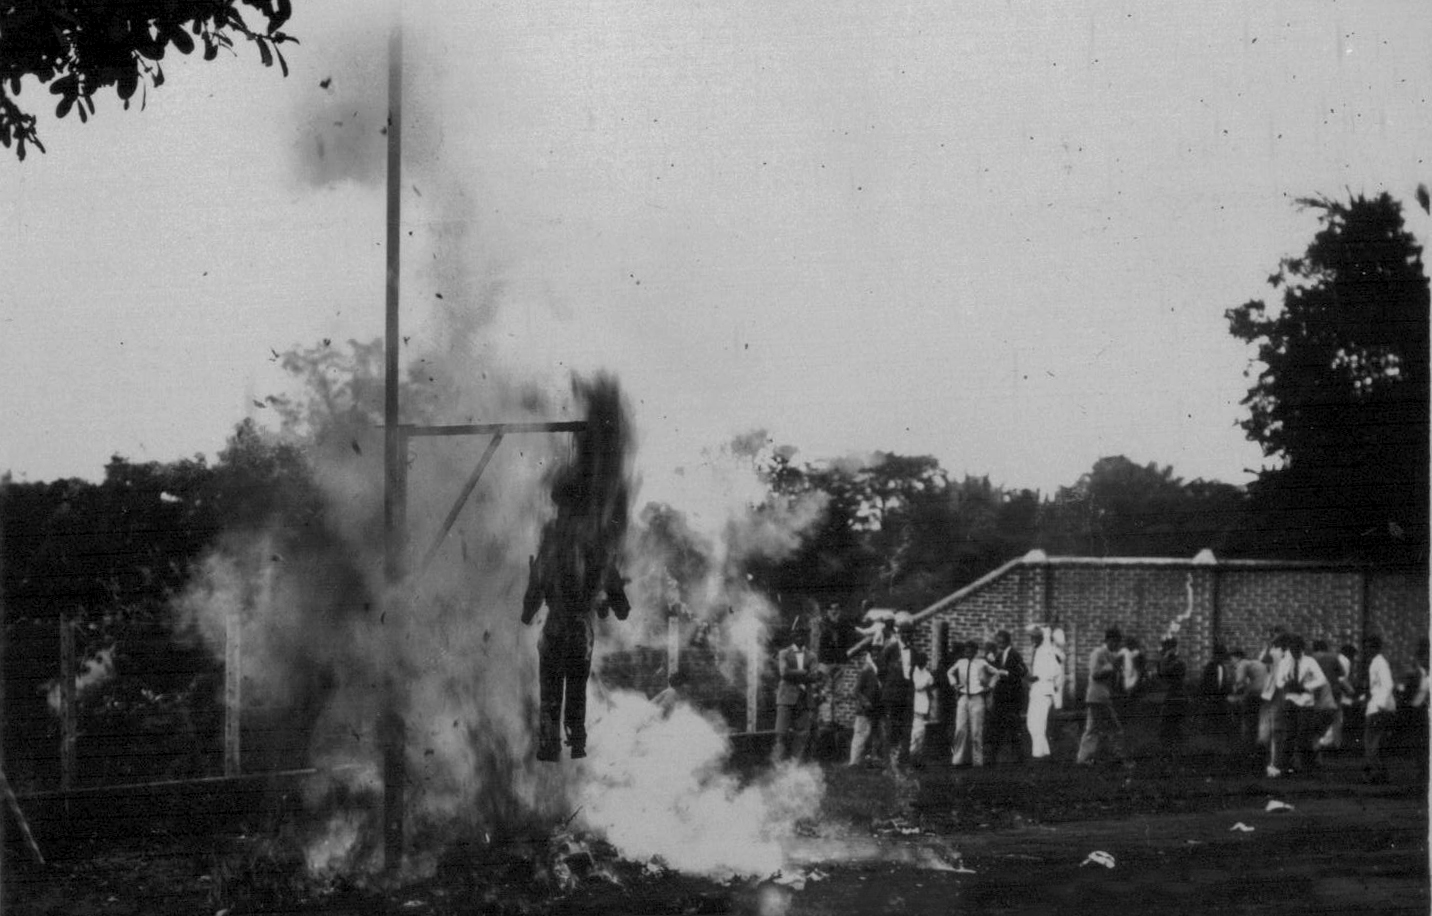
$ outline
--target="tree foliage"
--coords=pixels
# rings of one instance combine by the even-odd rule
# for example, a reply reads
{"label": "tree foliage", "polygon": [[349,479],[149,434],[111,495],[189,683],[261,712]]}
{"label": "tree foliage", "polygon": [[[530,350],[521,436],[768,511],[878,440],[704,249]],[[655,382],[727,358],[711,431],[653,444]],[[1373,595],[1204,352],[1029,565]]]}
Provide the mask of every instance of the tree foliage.
{"label": "tree foliage", "polygon": [[1235,532],[1241,522],[1244,505],[1244,492],[1233,485],[1197,480],[1186,483],[1174,475],[1171,467],[1154,464],[1140,465],[1121,455],[1101,458],[1071,486],[1059,488],[1045,517],[1041,546],[1052,553],[1101,556],[1191,556],[1205,547],[1220,553],[1232,552]]}
{"label": "tree foliage", "polygon": [[1167,466],[1137,464],[1122,456],[1103,457],[1075,482],[1049,497],[1030,490],[1004,488],[982,476],[951,480],[935,458],[878,453],[865,463],[836,462],[799,465],[785,459],[772,462],[767,478],[773,489],[786,494],[818,490],[828,496],[826,513],[795,554],[761,571],[761,580],[771,591],[837,601],[849,608],[867,600],[883,606],[923,607],[1036,547],[1062,555],[1191,557],[1206,547],[1220,554],[1236,554],[1235,534],[1243,520],[1247,494],[1238,486],[1202,480],[1184,482]]}
{"label": "tree foliage", "polygon": [[1320,228],[1302,256],[1284,259],[1268,283],[1283,294],[1280,308],[1255,299],[1226,313],[1232,335],[1257,347],[1258,372],[1244,402],[1250,412],[1242,427],[1272,461],[1251,488],[1257,520],[1251,536],[1265,548],[1306,555],[1368,559],[1425,559],[1427,542],[1429,290],[1418,243],[1405,228],[1400,204],[1385,193],[1375,198],[1354,196],[1346,203],[1323,197],[1299,202],[1318,213]]}
{"label": "tree foliage", "polygon": [[277,62],[287,76],[287,66],[279,46],[297,40],[281,30],[291,15],[291,0],[10,0],[0,3],[0,142],[24,160],[28,143],[45,152],[37,131],[37,117],[16,101],[27,78],[32,78],[59,97],[54,116],[62,118],[74,110],[83,122],[95,112],[95,95],[112,86],[126,109],[137,92],[143,107],[149,87],[159,88],[165,80],[161,62],[170,48],[186,56],[201,47],[205,61],[213,61],[221,51],[232,51],[237,40],[254,44],[265,67]]}
{"label": "tree foliage", "polygon": [[5,592],[5,735],[10,776],[24,784],[51,783],[57,774],[57,720],[47,705],[47,692],[58,672],[58,625],[62,616],[76,623],[78,659],[108,652],[113,673],[79,698],[86,729],[79,760],[81,779],[125,780],[203,774],[218,750],[217,667],[207,648],[175,636],[170,600],[186,586],[195,565],[224,532],[261,526],[286,533],[289,540],[313,536],[319,500],[301,454],[246,422],[239,425],[213,465],[201,456],[169,462],[136,462],[114,455],[98,483],[74,478],[40,483],[5,481],[0,511],[6,550],[0,587]]}

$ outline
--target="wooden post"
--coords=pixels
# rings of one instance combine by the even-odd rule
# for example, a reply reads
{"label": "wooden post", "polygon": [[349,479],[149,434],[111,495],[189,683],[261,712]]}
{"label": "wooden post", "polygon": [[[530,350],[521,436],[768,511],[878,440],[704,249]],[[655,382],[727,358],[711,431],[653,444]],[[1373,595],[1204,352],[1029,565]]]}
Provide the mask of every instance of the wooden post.
{"label": "wooden post", "polygon": [[[402,40],[401,3],[395,9],[389,43],[386,207],[385,384],[385,571],[391,597],[403,576],[406,542],[406,488],[405,469],[406,437],[399,425],[399,360],[400,332],[399,311],[401,222]],[[379,736],[382,747],[384,780],[382,826],[385,869],[392,871],[401,865],[404,843],[405,728],[401,716],[397,684],[389,682],[379,719]]]}
{"label": "wooden post", "polygon": [[[44,857],[30,829],[28,822],[6,777],[3,768],[0,768],[0,790],[3,790],[6,805],[15,820],[21,835],[36,861],[41,866],[45,865]],[[0,813],[0,822],[4,821],[3,813]]]}
{"label": "wooden post", "polygon": [[753,628],[746,650],[747,666],[746,729],[748,733],[757,731],[760,669],[762,663],[761,638],[759,630]]}
{"label": "wooden post", "polygon": [[60,787],[62,791],[69,791],[74,787],[76,766],[76,746],[77,742],[74,625],[67,615],[61,615],[59,627],[60,651],[60,677],[59,684],[60,696],[61,740],[60,754],[61,760]]}
{"label": "wooden post", "polygon": [[[931,647],[929,669],[932,673],[942,672],[947,638],[948,621],[936,619],[932,622],[931,633]],[[943,723],[943,708],[944,690],[936,689],[931,692],[931,701],[929,719],[931,723]],[[942,675],[936,674],[937,678]]]}
{"label": "wooden post", "polygon": [[1363,566],[1360,572],[1359,593],[1359,621],[1360,631],[1358,635],[1359,645],[1372,631],[1372,626],[1370,602],[1371,570],[1370,566]]}
{"label": "wooden post", "polygon": [[242,656],[241,637],[242,607],[237,603],[231,603],[225,616],[224,714],[223,749],[223,775],[232,777],[241,774],[241,747],[240,728],[241,716]]}
{"label": "wooden post", "polygon": [[667,671],[668,679],[678,671],[680,660],[680,623],[678,615],[672,613],[668,618],[667,649]]}
{"label": "wooden post", "polygon": [[1055,708],[1061,708],[1065,705],[1071,705],[1078,697],[1078,686],[1077,682],[1079,669],[1078,658],[1078,642],[1076,628],[1072,622],[1064,627],[1065,637],[1065,681],[1063,695]]}
{"label": "wooden post", "polygon": [[406,725],[401,711],[396,704],[395,690],[389,689],[388,706],[378,724],[383,746],[383,833],[384,865],[387,870],[394,871],[401,865],[405,842],[404,832],[406,772]]}
{"label": "wooden post", "polygon": [[[6,627],[4,576],[6,555],[4,541],[4,529],[5,507],[9,475],[2,475],[0,479],[0,773],[2,773],[5,761],[4,725],[8,720],[5,714],[5,705],[4,676],[8,642],[5,635]],[[0,815],[0,916],[3,916],[4,901],[8,898],[6,889],[5,868],[5,819]]]}

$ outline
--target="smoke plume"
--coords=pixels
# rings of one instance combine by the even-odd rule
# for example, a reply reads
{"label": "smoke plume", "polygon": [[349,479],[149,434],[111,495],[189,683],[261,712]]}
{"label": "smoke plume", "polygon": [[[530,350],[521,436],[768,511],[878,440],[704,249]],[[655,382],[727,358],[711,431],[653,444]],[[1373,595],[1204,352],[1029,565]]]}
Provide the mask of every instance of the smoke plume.
{"label": "smoke plume", "polygon": [[[671,866],[705,873],[768,872],[779,868],[793,822],[816,812],[823,787],[817,770],[793,766],[746,786],[728,774],[730,731],[744,728],[740,709],[724,718],[693,694],[664,717],[643,691],[620,688],[615,662],[629,671],[643,658],[662,657],[675,618],[682,653],[701,643],[711,660],[706,687],[740,697],[749,666],[766,664],[759,648],[775,608],[745,575],[745,563],[793,549],[823,507],[812,499],[747,501],[706,511],[699,525],[674,506],[650,506],[632,522],[633,466],[620,389],[610,375],[576,383],[565,397],[548,396],[535,384],[465,377],[447,358],[427,364],[447,396],[425,422],[469,421],[473,415],[515,421],[586,418],[588,435],[513,434],[497,450],[453,531],[437,548],[432,565],[392,584],[384,577],[382,446],[368,419],[375,409],[330,398],[311,405],[306,454],[320,509],[300,526],[282,518],[254,530],[230,532],[200,566],[176,607],[181,619],[222,657],[228,619],[237,616],[242,642],[246,771],[303,765],[319,768],[304,797],[311,815],[307,859],[314,872],[362,875],[378,869],[383,745],[377,726],[387,708],[396,709],[406,725],[408,873],[426,872],[457,841],[528,834],[572,818],[633,858],[661,857]],[[608,545],[630,582],[631,619],[600,621],[588,712],[589,758],[553,764],[535,761],[537,627],[520,625],[521,599],[540,528],[554,511],[551,493],[577,488],[585,501],[593,538]],[[414,439],[408,452],[408,557],[421,557],[485,442],[457,442]],[[369,380],[328,390],[368,398],[380,389]]]}
{"label": "smoke plume", "polygon": [[[384,740],[376,724],[392,711],[405,723],[407,871],[421,874],[459,842],[527,836],[569,822],[607,837],[623,854],[705,873],[778,869],[793,822],[816,811],[822,787],[817,772],[795,766],[745,786],[729,777],[730,731],[743,729],[745,679],[767,663],[760,649],[777,609],[748,577],[747,564],[792,552],[825,508],[819,497],[771,498],[752,467],[766,437],[752,435],[713,453],[709,468],[689,470],[690,498],[634,510],[640,483],[633,424],[614,376],[598,374],[570,385],[567,369],[532,368],[535,334],[517,335],[516,314],[554,307],[552,302],[518,301],[493,253],[500,238],[480,183],[480,144],[462,145],[435,112],[447,92],[465,100],[460,86],[444,86],[439,54],[419,54],[418,45],[440,35],[443,19],[408,9],[406,81],[424,89],[405,96],[403,210],[405,332],[401,423],[425,425],[587,420],[589,434],[522,433],[504,438],[446,538],[438,530],[489,442],[459,435],[411,439],[406,455],[405,575],[391,582],[385,568],[382,379],[376,348],[354,345],[354,360],[310,350],[288,367],[320,387],[321,396],[293,399],[283,434],[303,449],[313,506],[227,533],[198,567],[175,608],[179,622],[222,658],[231,621],[236,621],[242,647],[245,771],[309,765],[320,772],[306,787],[308,866],[317,873],[364,875],[378,868]],[[529,564],[559,492],[583,486],[590,540],[608,550],[627,579],[633,611],[628,621],[599,620],[588,707],[589,758],[557,764],[536,762],[537,644],[542,627],[519,621]],[[377,183],[384,157],[386,18],[355,15],[347,62],[323,77],[298,113],[297,174],[309,186]],[[664,718],[646,697],[664,682],[673,620],[681,652],[700,646],[711,663],[686,699]],[[715,694],[734,699],[730,710],[712,710]]]}

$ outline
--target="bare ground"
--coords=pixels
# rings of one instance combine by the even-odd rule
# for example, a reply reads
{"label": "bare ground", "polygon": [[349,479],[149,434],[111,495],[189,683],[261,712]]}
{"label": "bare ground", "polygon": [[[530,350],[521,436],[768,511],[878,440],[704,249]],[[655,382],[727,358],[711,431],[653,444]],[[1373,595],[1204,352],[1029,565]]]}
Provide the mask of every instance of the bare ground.
{"label": "bare ground", "polygon": [[[1395,760],[1391,784],[1366,786],[1356,757],[1336,758],[1318,777],[1271,780],[1241,772],[1222,757],[1184,755],[1175,763],[1141,759],[1133,769],[1081,770],[1064,763],[957,770],[938,764],[898,778],[879,771],[828,766],[826,806],[818,820],[801,825],[793,869],[787,875],[718,882],[620,861],[596,841],[565,887],[551,873],[545,837],[532,836],[453,850],[431,878],[397,886],[313,884],[277,816],[240,831],[176,810],[86,819],[64,836],[47,836],[53,861],[42,869],[28,861],[8,830],[4,894],[7,912],[23,916],[192,913],[437,914],[683,913],[840,914],[978,912],[982,914],[1120,911],[1277,914],[1429,912],[1427,793],[1410,759]],[[1270,799],[1290,804],[1291,811],[1268,812]],[[1106,862],[1088,860],[1095,850],[1109,854]]]}

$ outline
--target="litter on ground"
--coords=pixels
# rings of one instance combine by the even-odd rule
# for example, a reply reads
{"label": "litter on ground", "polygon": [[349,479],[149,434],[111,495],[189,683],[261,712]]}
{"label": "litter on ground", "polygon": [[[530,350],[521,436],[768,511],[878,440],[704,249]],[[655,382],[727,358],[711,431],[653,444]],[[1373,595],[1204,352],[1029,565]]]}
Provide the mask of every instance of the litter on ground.
{"label": "litter on ground", "polygon": [[1110,853],[1102,851],[1092,851],[1081,864],[1081,867],[1085,865],[1094,864],[1101,865],[1112,870],[1116,865],[1116,860]]}

